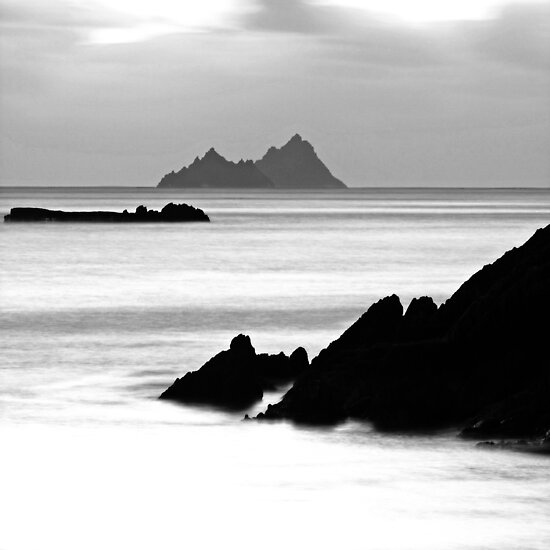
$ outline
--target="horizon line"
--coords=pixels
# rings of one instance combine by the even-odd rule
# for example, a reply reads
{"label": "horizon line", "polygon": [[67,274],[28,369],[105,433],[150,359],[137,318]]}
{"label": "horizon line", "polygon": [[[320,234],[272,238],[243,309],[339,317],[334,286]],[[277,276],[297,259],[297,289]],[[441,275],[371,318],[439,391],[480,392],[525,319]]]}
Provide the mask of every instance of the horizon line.
{"label": "horizon line", "polygon": [[490,185],[476,186],[452,185],[443,186],[439,185],[383,185],[361,186],[348,186],[344,188],[266,188],[212,187],[179,187],[165,188],[154,186],[105,185],[0,185],[0,190],[6,190],[63,189],[94,190],[100,189],[139,190],[157,190],[161,192],[186,191],[236,191],[240,192],[245,191],[278,192],[309,191],[344,192],[365,189],[383,189],[387,190],[396,189],[437,189],[446,190],[451,189],[476,190],[545,190],[550,191],[550,187],[533,185],[529,186],[504,186],[500,185],[494,186]]}

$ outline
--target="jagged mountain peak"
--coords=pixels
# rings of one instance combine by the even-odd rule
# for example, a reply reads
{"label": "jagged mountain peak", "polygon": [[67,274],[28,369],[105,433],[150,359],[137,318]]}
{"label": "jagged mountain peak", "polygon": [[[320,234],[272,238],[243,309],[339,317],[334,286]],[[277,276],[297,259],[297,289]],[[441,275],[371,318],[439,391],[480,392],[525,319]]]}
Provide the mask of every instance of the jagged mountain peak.
{"label": "jagged mountain peak", "polygon": [[207,159],[221,159],[226,160],[223,156],[218,153],[214,147],[211,147],[205,154],[202,160]]}
{"label": "jagged mountain peak", "polygon": [[273,188],[274,185],[269,178],[258,169],[252,161],[245,161],[233,162],[228,160],[211,147],[202,158],[197,157],[193,163],[176,173],[172,172],[164,176],[158,186],[162,187],[217,188]]}
{"label": "jagged mountain peak", "polygon": [[301,134],[296,134],[284,145],[278,149],[275,147],[271,149],[277,150],[292,151],[297,151],[303,154],[310,154],[312,153],[316,156],[315,150],[310,142],[302,138]]}
{"label": "jagged mountain peak", "polygon": [[286,144],[279,148],[271,147],[262,158],[256,162],[256,166],[273,181],[276,187],[287,188],[342,188],[346,187],[341,181],[334,177],[318,156],[310,142],[304,139],[297,132]]}

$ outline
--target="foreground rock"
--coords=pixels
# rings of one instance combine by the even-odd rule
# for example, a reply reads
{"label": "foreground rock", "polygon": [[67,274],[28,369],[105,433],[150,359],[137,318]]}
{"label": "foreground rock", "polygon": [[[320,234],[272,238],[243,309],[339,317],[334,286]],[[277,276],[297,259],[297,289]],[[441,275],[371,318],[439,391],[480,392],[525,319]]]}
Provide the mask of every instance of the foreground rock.
{"label": "foreground rock", "polygon": [[546,438],[531,439],[513,440],[487,441],[482,441],[476,444],[476,447],[483,450],[505,450],[527,452],[541,454],[550,454],[550,440],[547,436]]}
{"label": "foreground rock", "polygon": [[248,336],[241,334],[233,339],[229,349],[219,353],[202,366],[198,371],[189,372],[178,378],[159,398],[193,404],[207,404],[239,410],[245,408],[262,399],[264,390],[273,389],[280,385],[287,384],[295,379],[305,371],[309,364],[307,353],[303,348],[298,348],[289,357],[282,353],[277,355],[257,354]]}
{"label": "foreground rock", "polygon": [[149,210],[144,206],[139,206],[134,213],[125,212],[95,211],[69,211],[51,210],[40,208],[12,208],[9,214],[4,217],[4,222],[75,222],[126,223],[137,222],[141,223],[150,222],[210,222],[209,218],[202,210],[186,204],[180,204],[168,203],[160,212],[156,210]]}
{"label": "foreground rock", "polygon": [[308,370],[285,395],[280,403],[269,407],[259,418],[284,419],[309,423],[333,423],[349,418],[368,419],[381,429],[412,430],[462,425],[464,435],[483,438],[542,438],[550,428],[550,361],[548,355],[550,296],[550,226],[540,230],[521,247],[512,249],[492,264],[484,267],[459,288],[457,292],[439,308],[427,297],[412,301],[405,313],[397,295],[387,297],[374,304],[360,319],[316,357]]}
{"label": "foreground rock", "polygon": [[541,454],[550,454],[550,430],[542,437],[518,440],[516,439],[508,439],[496,441],[482,441],[477,443],[476,447],[489,450],[496,449],[502,449],[525,452],[529,452]]}

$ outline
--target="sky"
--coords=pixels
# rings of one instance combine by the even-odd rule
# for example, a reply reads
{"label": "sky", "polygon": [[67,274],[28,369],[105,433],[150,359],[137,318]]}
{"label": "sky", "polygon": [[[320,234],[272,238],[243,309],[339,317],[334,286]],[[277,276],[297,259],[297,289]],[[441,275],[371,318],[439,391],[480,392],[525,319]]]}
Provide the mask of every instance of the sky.
{"label": "sky", "polygon": [[280,146],[297,132],[310,141],[334,175],[350,186],[550,186],[550,0],[517,1],[493,0],[104,0],[0,0],[0,185],[156,185],[164,173],[181,168],[213,146],[228,159],[260,158],[271,145]]}

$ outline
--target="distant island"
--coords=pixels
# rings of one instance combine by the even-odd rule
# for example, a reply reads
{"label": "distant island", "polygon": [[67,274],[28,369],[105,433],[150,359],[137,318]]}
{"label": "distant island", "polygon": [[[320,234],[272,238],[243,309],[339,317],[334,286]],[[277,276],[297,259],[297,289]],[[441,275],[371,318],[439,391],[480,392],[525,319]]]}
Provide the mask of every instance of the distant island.
{"label": "distant island", "polygon": [[9,214],[4,217],[4,222],[70,222],[123,223],[176,222],[209,222],[210,220],[207,214],[202,210],[186,204],[179,204],[169,203],[160,210],[149,210],[143,205],[138,206],[135,212],[131,213],[126,210],[122,212],[100,211],[71,211],[51,210],[42,208],[22,207],[12,208]]}
{"label": "distant island", "polygon": [[259,161],[243,160],[236,163],[227,160],[212,148],[201,158],[197,157],[192,164],[177,172],[173,171],[163,177],[157,187],[162,188],[189,188],[288,189],[343,189],[347,187],[343,182],[333,176],[330,171],[317,155],[312,145],[297,133],[281,148],[271,147]]}

